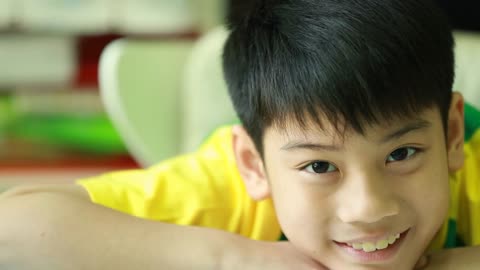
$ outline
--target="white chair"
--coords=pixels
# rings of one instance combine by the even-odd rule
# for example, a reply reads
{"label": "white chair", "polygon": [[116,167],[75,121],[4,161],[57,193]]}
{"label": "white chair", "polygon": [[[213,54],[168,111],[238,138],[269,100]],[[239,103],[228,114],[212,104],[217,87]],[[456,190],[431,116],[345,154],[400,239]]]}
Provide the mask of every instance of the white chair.
{"label": "white chair", "polygon": [[192,42],[186,41],[154,41],[121,39],[109,44],[101,56],[99,71],[100,91],[102,100],[109,115],[115,127],[124,141],[128,150],[141,165],[146,166],[179,153],[179,147],[181,135],[179,123],[181,123],[180,96],[181,80],[185,65],[191,50]]}
{"label": "white chair", "polygon": [[222,60],[222,56],[223,46],[228,34],[227,30],[223,27],[219,27],[214,29],[197,41],[194,46],[186,65],[183,80],[184,84],[181,93],[181,109],[183,113],[181,152],[189,152],[195,150],[210,133],[221,125],[234,122],[237,118],[229,97],[226,84],[223,77]]}
{"label": "white chair", "polygon": [[465,100],[478,109],[480,109],[480,33],[466,32],[456,32],[454,33],[456,44],[455,52],[456,62],[456,76],[454,86],[454,90],[459,91],[463,94]]}

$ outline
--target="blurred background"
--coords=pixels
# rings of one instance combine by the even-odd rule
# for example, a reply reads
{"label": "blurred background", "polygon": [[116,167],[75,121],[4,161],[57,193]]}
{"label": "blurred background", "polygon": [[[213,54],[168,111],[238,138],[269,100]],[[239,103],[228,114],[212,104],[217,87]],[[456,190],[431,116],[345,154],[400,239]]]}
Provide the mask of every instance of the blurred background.
{"label": "blurred background", "polygon": [[[224,89],[222,82],[214,82],[201,72],[215,73],[220,79],[218,47],[214,56],[210,57],[212,45],[206,35],[216,43],[227,35],[222,27],[226,14],[240,17],[248,1],[230,0],[0,0],[0,188],[20,183],[64,183],[83,177],[113,170],[136,168],[149,165],[160,159],[192,150],[219,124],[234,121],[234,116],[225,94],[209,91],[213,88]],[[436,0],[449,16],[456,31],[472,36],[478,35],[480,28],[479,10],[474,1]],[[147,117],[140,117],[144,123],[135,129],[153,129],[158,131],[146,139],[158,144],[153,146],[136,142],[140,135],[122,126],[135,121],[136,111],[124,115],[122,105],[149,113]],[[105,57],[105,79],[99,78],[101,54],[109,43],[111,53]],[[206,109],[215,111],[213,118],[202,113]],[[206,99],[215,106],[201,107]],[[112,120],[111,114],[120,114],[118,121]],[[100,86],[107,88],[106,94],[101,93]],[[207,123],[199,121],[204,118],[213,119]],[[470,72],[478,72],[474,63]],[[135,103],[138,96],[145,98]]]}
{"label": "blurred background", "polygon": [[[105,46],[114,40],[125,38],[144,42],[193,44],[198,37],[221,23],[227,8],[227,2],[219,0],[0,0],[0,186],[27,182],[60,182],[112,170],[135,168],[140,165],[127,150],[123,141],[107,116],[99,94],[98,68],[100,55]],[[178,53],[173,57],[164,57],[163,62],[168,65],[168,61],[177,62]],[[182,45],[182,53],[187,54],[190,46]]]}

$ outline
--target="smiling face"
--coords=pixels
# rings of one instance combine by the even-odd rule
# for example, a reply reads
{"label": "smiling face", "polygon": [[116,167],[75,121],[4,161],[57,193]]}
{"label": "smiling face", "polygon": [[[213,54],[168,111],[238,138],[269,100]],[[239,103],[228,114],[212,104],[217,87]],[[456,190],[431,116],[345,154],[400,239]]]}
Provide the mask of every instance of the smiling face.
{"label": "smiling face", "polygon": [[273,127],[266,129],[264,136],[264,161],[255,161],[255,153],[249,156],[238,143],[234,143],[240,170],[246,181],[247,189],[254,198],[259,199],[271,195],[282,230],[294,246],[332,269],[411,269],[446,219],[449,197],[449,169],[454,170],[461,166],[463,116],[458,103],[450,115],[448,140],[445,140],[440,114],[436,109],[426,110],[415,118],[395,122],[388,125],[368,128],[363,136],[352,131],[339,135],[332,126],[325,125],[321,131],[316,124],[309,125],[310,129],[302,129],[293,125],[287,130],[278,130]]}

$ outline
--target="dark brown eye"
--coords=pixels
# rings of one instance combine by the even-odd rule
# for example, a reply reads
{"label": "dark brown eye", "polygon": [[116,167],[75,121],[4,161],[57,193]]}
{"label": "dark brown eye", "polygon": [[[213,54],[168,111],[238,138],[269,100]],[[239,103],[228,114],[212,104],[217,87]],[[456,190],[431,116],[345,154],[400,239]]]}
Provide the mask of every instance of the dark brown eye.
{"label": "dark brown eye", "polygon": [[408,159],[416,153],[418,149],[411,147],[403,147],[405,148],[400,148],[392,152],[387,159],[387,162],[391,162],[400,161]]}
{"label": "dark brown eye", "polygon": [[305,168],[308,172],[320,174],[325,173],[331,172],[337,170],[337,168],[333,165],[327,162],[321,161],[315,161],[310,164]]}

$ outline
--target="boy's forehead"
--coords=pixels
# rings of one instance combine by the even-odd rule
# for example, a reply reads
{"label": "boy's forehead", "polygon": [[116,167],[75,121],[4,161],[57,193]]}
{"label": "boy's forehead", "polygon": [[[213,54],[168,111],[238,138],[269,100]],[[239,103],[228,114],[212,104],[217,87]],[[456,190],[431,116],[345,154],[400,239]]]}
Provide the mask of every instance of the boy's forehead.
{"label": "boy's forehead", "polygon": [[334,123],[325,117],[320,117],[316,120],[309,118],[302,122],[298,121],[292,117],[288,119],[281,125],[273,125],[265,130],[281,137],[285,140],[290,141],[321,139],[331,142],[342,143],[352,136],[361,136],[368,139],[377,140],[386,139],[413,130],[424,129],[436,125],[441,125],[441,118],[438,110],[434,109],[426,109],[420,113],[410,116],[396,117],[391,119],[380,121],[377,123],[363,123],[363,129],[365,131],[361,134],[353,129],[343,118]]}

